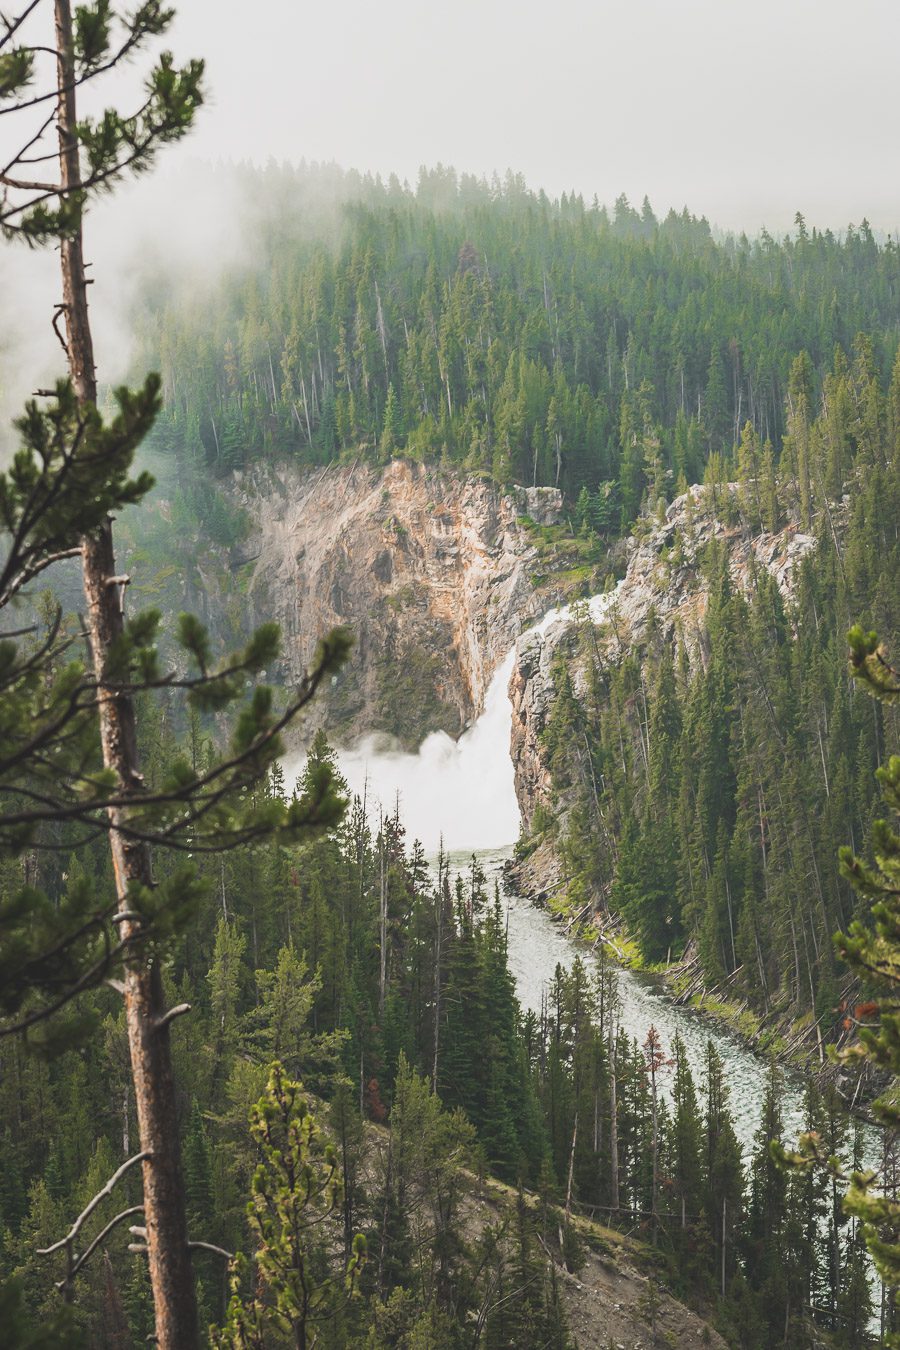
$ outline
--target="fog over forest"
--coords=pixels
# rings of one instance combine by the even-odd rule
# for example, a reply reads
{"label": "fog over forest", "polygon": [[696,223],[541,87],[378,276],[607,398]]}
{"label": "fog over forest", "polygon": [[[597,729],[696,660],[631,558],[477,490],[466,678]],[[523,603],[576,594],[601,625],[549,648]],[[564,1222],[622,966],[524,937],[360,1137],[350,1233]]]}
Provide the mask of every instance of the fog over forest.
{"label": "fog over forest", "polygon": [[[130,347],[127,315],[137,276],[149,268],[189,286],[253,251],[246,190],[213,166],[311,161],[416,183],[421,165],[447,164],[477,177],[521,173],[530,187],[554,197],[573,191],[610,207],[623,192],[637,208],[647,195],[658,216],[686,207],[721,231],[781,233],[792,228],[798,210],[818,228],[839,231],[866,218],[881,237],[900,231],[900,190],[895,165],[900,133],[900,106],[895,96],[895,54],[900,46],[900,9],[890,0],[860,0],[848,30],[848,9],[837,0],[762,0],[742,19],[737,5],[698,0],[686,3],[565,0],[549,15],[535,0],[511,8],[506,0],[461,0],[450,16],[413,0],[394,0],[376,9],[360,0],[311,7],[270,0],[255,15],[253,41],[246,43],[246,10],[234,0],[216,3],[214,24],[209,0],[185,0],[164,43],[180,58],[200,54],[207,62],[208,96],[191,137],[168,151],[153,176],[124,186],[93,210],[86,239],[97,282],[91,298],[98,329],[101,378],[111,383],[125,375]],[[8,319],[0,344],[5,354],[0,390],[4,424],[35,380],[50,375],[60,352],[42,319],[55,295],[52,259],[8,250],[0,260],[0,289]],[[139,92],[139,69],[125,66],[88,106]]]}

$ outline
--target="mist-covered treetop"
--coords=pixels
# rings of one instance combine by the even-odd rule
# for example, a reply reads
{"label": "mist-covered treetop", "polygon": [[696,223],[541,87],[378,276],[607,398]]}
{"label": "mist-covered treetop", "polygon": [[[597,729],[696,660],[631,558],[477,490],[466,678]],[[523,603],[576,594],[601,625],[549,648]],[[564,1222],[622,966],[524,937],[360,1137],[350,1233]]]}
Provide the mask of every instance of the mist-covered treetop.
{"label": "mist-covered treetop", "polygon": [[229,170],[229,200],[241,246],[213,283],[146,274],[135,317],[141,363],[161,369],[166,409],[156,441],[186,464],[223,473],[276,457],[312,466],[346,455],[383,463],[395,454],[452,464],[506,481],[560,485],[571,498],[614,482],[622,525],[634,520],[652,460],[672,491],[680,478],[696,482],[712,452],[731,460],[746,423],[780,454],[793,362],[803,352],[812,407],[840,348],[851,367],[888,379],[900,334],[900,251],[892,240],[878,242],[866,223],[841,233],[809,227],[800,215],[791,237],[717,238],[706,220],[684,211],[657,218],[647,200],[638,209],[621,196],[610,209],[572,194],[553,201],[515,175],[484,181],[445,168],[423,169],[415,186],[315,165]]}

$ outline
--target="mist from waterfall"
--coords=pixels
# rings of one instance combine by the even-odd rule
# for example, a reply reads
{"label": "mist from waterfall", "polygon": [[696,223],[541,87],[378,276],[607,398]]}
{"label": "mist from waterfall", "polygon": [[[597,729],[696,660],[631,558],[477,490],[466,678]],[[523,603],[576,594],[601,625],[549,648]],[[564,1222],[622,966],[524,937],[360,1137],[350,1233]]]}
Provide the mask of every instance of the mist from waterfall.
{"label": "mist from waterfall", "polygon": [[415,753],[385,748],[384,737],[369,736],[339,754],[340,769],[353,793],[365,798],[367,805],[391,814],[397,803],[409,840],[419,839],[428,854],[437,852],[443,836],[444,848],[452,851],[484,849],[514,843],[519,834],[519,812],[514,789],[513,768],[509,752],[511,716],[508,688],[515,653],[512,648],[491,679],[481,716],[455,741],[442,731],[429,734]]}
{"label": "mist from waterfall", "polygon": [[[409,840],[419,839],[428,855],[436,853],[443,842],[444,851],[455,853],[503,848],[514,843],[519,836],[520,816],[510,755],[511,711],[508,688],[518,644],[514,644],[492,677],[481,714],[457,741],[442,731],[429,734],[415,753],[391,748],[384,736],[368,735],[353,746],[338,751],[340,769],[351,792],[365,799],[369,813],[380,808],[388,815],[398,806]],[[551,609],[529,632],[545,632],[554,622],[570,620],[574,606]],[[604,618],[614,591],[582,602],[595,623]],[[289,779],[300,770],[296,763],[286,765]]]}

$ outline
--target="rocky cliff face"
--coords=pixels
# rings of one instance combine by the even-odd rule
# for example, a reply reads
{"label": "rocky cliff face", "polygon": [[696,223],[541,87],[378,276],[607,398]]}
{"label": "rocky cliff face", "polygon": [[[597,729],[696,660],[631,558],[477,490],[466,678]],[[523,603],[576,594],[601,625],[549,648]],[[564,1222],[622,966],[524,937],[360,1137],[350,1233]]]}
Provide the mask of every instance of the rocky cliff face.
{"label": "rocky cliff face", "polygon": [[[731,485],[715,506],[706,488],[694,487],[670,505],[662,522],[627,539],[627,572],[612,593],[590,604],[600,651],[612,662],[641,646],[652,617],[665,639],[685,648],[692,667],[707,660],[703,623],[710,595],[701,566],[703,551],[715,539],[727,548],[732,582],[735,588],[749,594],[753,576],[764,568],[772,574],[785,598],[790,601],[797,565],[815,546],[815,540],[790,524],[777,533],[751,534],[729,520],[738,515],[733,509],[736,486]],[[540,739],[553,701],[553,668],[558,656],[574,649],[578,621],[569,614],[542,631],[528,634],[519,645],[509,686],[513,710],[511,747],[519,803],[526,829],[530,829],[538,804],[549,806],[551,784]],[[568,665],[576,694],[584,691],[583,675],[576,660]]]}
{"label": "rocky cliff face", "polygon": [[252,552],[259,552],[251,585],[253,608],[279,620],[286,638],[286,679],[295,678],[311,659],[318,636],[337,624],[350,625],[357,639],[350,663],[316,710],[316,722],[326,720],[336,741],[347,742],[364,733],[382,730],[411,746],[435,728],[457,735],[479,711],[492,673],[519,634],[550,602],[531,582],[537,558],[523,515],[541,524],[553,524],[562,512],[561,494],[552,489],[519,489],[506,493],[486,480],[446,475],[431,468],[396,460],[379,473],[362,466],[335,467],[305,476],[284,474],[240,485],[241,494],[255,521]]}

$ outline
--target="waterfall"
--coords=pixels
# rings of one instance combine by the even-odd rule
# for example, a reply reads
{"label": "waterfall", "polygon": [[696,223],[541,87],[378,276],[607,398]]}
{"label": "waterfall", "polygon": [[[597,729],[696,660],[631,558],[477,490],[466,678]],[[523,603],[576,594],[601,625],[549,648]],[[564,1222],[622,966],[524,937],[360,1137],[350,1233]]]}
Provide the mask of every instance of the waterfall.
{"label": "waterfall", "polygon": [[[338,754],[340,767],[353,793],[365,794],[368,804],[391,812],[398,797],[408,841],[419,838],[428,855],[435,856],[443,837],[444,850],[463,866],[465,854],[477,852],[491,882],[499,877],[519,832],[520,821],[510,754],[511,710],[508,689],[518,644],[511,648],[491,679],[482,713],[457,742],[443,732],[429,734],[415,754],[386,748],[384,737],[370,736]],[[693,1010],[672,1004],[668,991],[649,978],[621,968],[617,972],[620,1023],[625,1034],[642,1042],[652,1022],[670,1050],[676,1033],[681,1036],[695,1082],[702,1083],[708,1040],[714,1041],[727,1065],[736,1132],[747,1157],[753,1149],[765,1090],[767,1063],[727,1030],[699,1018]],[[522,1005],[539,1012],[547,983],[552,980],[557,962],[569,968],[578,950],[544,910],[515,895],[507,895],[509,959]],[[615,601],[619,588],[574,605],[552,609],[517,642],[534,633],[545,633],[554,623],[571,621],[581,607],[595,623],[603,622]],[[802,1075],[788,1068],[781,1102],[787,1140],[795,1140],[804,1125]],[[880,1138],[876,1129],[865,1126],[865,1165],[880,1166]],[[302,769],[302,758],[285,765],[288,781]],[[671,1076],[664,1074],[659,1088],[664,1096],[671,1095]]]}
{"label": "waterfall", "polygon": [[419,838],[427,853],[437,853],[442,835],[445,848],[451,851],[488,849],[514,843],[519,834],[519,812],[514,789],[513,768],[509,752],[511,717],[508,688],[515,652],[512,648],[492,677],[481,714],[456,742],[444,732],[429,733],[417,752],[409,753],[385,747],[384,738],[369,735],[353,747],[339,752],[340,769],[353,793],[379,803],[386,813],[392,812],[397,801],[409,841]]}
{"label": "waterfall", "polygon": [[[391,748],[384,737],[372,735],[338,752],[339,765],[351,792],[379,804],[386,813],[393,812],[397,800],[409,840],[419,839],[428,855],[436,853],[442,840],[446,852],[480,851],[511,846],[519,836],[520,820],[510,748],[512,710],[508,690],[518,644],[514,644],[495,672],[488,687],[482,712],[457,741],[442,731],[429,734],[415,753]],[[552,624],[572,619],[573,605],[552,609],[527,633],[544,633]],[[595,623],[604,618],[614,591],[581,602]],[[285,765],[289,779],[298,772],[296,763]]]}

